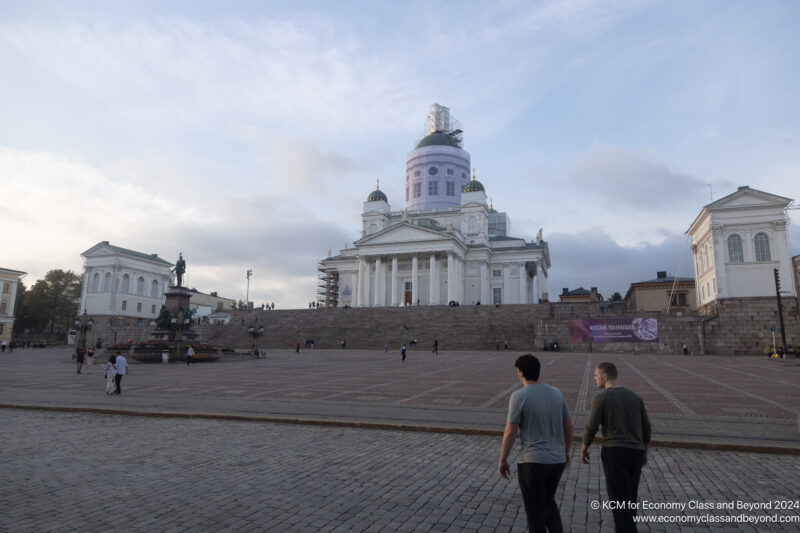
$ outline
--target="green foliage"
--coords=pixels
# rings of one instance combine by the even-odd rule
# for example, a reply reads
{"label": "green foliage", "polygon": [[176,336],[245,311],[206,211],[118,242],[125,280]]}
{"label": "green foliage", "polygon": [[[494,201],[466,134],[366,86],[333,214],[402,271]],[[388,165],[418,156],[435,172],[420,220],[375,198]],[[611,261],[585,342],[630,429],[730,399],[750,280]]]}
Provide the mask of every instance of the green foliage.
{"label": "green foliage", "polygon": [[612,296],[611,297],[611,301],[622,301],[623,299],[622,295],[618,292],[614,292]]}
{"label": "green foliage", "polygon": [[235,307],[236,310],[243,311],[247,309],[247,304],[241,299],[236,302]]}
{"label": "green foliage", "polygon": [[29,290],[25,291],[23,299],[23,328],[27,327],[34,331],[42,331],[48,328],[51,334],[58,329],[67,330],[71,328],[78,313],[81,280],[80,276],[68,270],[55,269],[48,272],[43,280],[38,280]]}

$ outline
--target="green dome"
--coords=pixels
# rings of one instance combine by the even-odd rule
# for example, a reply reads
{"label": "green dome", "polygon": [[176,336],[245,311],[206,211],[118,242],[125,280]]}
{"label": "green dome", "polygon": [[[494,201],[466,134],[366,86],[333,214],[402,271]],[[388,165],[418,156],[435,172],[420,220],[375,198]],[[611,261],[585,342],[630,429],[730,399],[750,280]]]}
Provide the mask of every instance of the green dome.
{"label": "green dome", "polygon": [[417,144],[416,148],[420,148],[428,146],[449,146],[457,148],[460,148],[458,141],[451,135],[439,132],[434,132],[425,137]]}
{"label": "green dome", "polygon": [[368,202],[376,201],[380,201],[389,202],[386,196],[380,189],[376,189],[370,193],[367,199]]}
{"label": "green dome", "polygon": [[473,179],[464,187],[463,192],[479,192],[477,191],[485,192],[485,188],[480,182],[475,179]]}

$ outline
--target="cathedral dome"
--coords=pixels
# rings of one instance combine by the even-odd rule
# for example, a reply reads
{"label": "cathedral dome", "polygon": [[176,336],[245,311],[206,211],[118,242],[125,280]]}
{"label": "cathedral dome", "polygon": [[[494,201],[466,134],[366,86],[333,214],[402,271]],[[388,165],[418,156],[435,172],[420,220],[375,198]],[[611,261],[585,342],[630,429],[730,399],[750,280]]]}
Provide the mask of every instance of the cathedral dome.
{"label": "cathedral dome", "polygon": [[380,190],[378,185],[375,190],[370,193],[367,199],[368,202],[377,201],[389,202],[385,194]]}
{"label": "cathedral dome", "polygon": [[417,144],[416,148],[420,148],[428,146],[452,146],[450,147],[460,148],[458,140],[451,135],[437,131],[426,136]]}
{"label": "cathedral dome", "polygon": [[476,174],[473,168],[473,175],[471,180],[463,187],[463,192],[485,192],[485,189],[481,182],[476,179]]}

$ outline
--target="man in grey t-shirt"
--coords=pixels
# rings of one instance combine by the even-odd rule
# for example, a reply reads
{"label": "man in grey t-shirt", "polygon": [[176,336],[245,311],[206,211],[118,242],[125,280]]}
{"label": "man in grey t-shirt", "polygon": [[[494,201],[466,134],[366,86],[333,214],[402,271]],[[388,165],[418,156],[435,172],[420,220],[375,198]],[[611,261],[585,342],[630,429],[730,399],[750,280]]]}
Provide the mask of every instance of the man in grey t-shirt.
{"label": "man in grey t-shirt", "polygon": [[519,432],[521,443],[521,451],[517,467],[520,487],[527,518],[529,531],[559,533],[563,531],[558,507],[555,501],[555,493],[564,469],[569,463],[569,455],[573,432],[573,424],[564,397],[557,388],[539,382],[541,363],[531,354],[526,354],[514,361],[518,376],[524,387],[514,392],[509,401],[508,417],[499,458],[498,471],[503,478],[509,479],[510,470],[507,459]]}

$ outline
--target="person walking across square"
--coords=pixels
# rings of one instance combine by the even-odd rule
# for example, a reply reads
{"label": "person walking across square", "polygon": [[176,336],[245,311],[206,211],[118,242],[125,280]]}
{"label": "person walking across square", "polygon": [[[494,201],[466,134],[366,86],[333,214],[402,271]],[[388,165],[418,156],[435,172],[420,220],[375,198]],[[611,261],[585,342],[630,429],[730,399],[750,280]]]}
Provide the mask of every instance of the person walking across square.
{"label": "person walking across square", "polygon": [[406,358],[407,348],[405,344],[403,344],[401,348],[402,363],[403,362],[405,362]]}
{"label": "person walking across square", "polygon": [[87,373],[91,374],[92,367],[94,363],[95,352],[95,348],[94,347],[90,345],[88,349],[86,354],[87,368]]}
{"label": "person walking across square", "polygon": [[589,417],[586,424],[582,441],[581,456],[582,463],[589,463],[589,449],[599,428],[602,428],[603,440],[601,454],[601,460],[605,476],[609,501],[614,502],[613,514],[616,533],[637,532],[634,517],[637,513],[638,499],[638,487],[642,468],[647,462],[647,452],[651,437],[651,427],[647,412],[642,398],[627,388],[617,385],[618,372],[616,366],[609,362],[600,362],[595,369],[594,376],[595,384],[602,390],[593,398]]}
{"label": "person walking across square", "polygon": [[111,355],[108,361],[105,366],[105,371],[106,383],[105,392],[110,395],[114,394],[116,389],[115,381],[116,371],[116,367],[115,365],[116,359],[115,355]]}
{"label": "person walking across square", "polygon": [[194,358],[195,352],[192,345],[190,344],[187,350],[186,361],[187,367],[192,363],[194,362]]}
{"label": "person walking across square", "polygon": [[116,352],[115,355],[116,356],[115,363],[116,370],[115,379],[116,390],[115,391],[116,394],[121,394],[121,380],[124,375],[128,373],[128,367],[126,357],[122,356],[120,352]]}
{"label": "person walking across square", "polygon": [[521,451],[517,466],[518,480],[526,514],[529,531],[533,533],[545,532],[562,533],[563,529],[560,512],[555,500],[555,495],[563,470],[569,465],[573,428],[573,423],[563,394],[556,388],[540,382],[540,361],[531,354],[525,354],[514,361],[518,377],[524,387],[512,393],[509,403],[507,422],[504,433],[498,465],[498,473],[505,479],[509,479],[510,471],[508,458],[518,433],[521,441]]}

